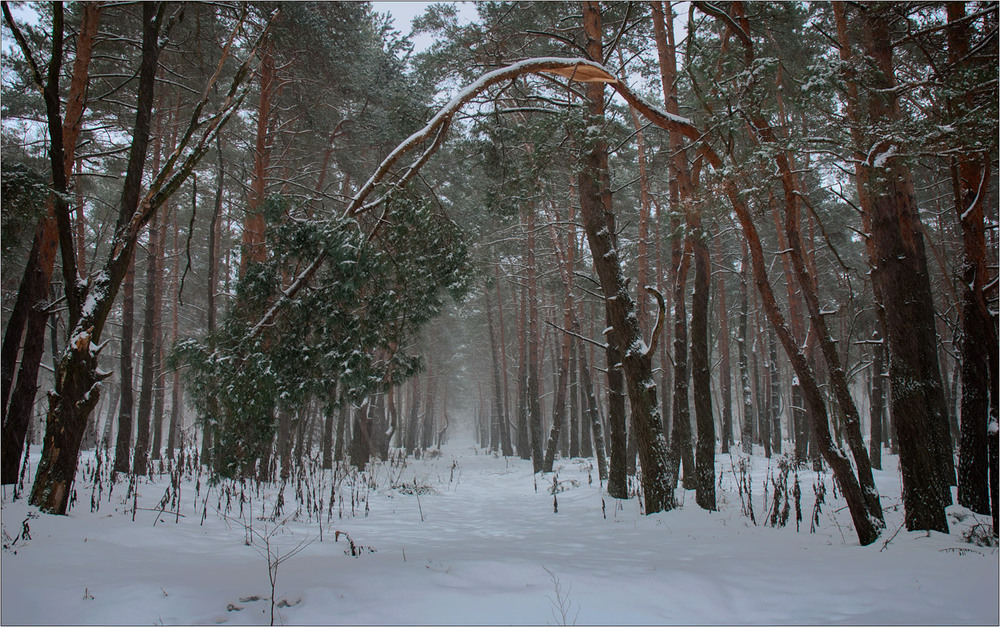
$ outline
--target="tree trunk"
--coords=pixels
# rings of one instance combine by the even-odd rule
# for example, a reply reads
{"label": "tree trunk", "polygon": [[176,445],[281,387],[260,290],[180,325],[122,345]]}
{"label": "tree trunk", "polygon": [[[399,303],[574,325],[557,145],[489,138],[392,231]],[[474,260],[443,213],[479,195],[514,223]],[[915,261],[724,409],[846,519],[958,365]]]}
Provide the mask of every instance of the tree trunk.
{"label": "tree trunk", "polygon": [[[963,252],[961,264],[962,286],[961,378],[962,384],[958,487],[958,503],[981,515],[990,512],[989,486],[988,436],[990,383],[989,379],[991,364],[996,368],[998,342],[984,294],[984,287],[989,276],[985,233],[983,191],[989,183],[989,162],[964,153],[951,165],[955,205],[963,235]],[[964,2],[951,2],[947,4],[949,62],[958,72],[967,71],[970,65],[968,57],[969,37],[968,22],[961,21],[966,15]],[[965,94],[950,104],[956,116],[968,115],[974,104],[970,94]]]}
{"label": "tree trunk", "polygon": [[570,432],[570,443],[569,456],[572,458],[581,457],[580,436],[580,419],[579,394],[577,368],[577,350],[576,341],[570,341],[570,348],[569,379],[568,387],[569,403],[568,425]]}
{"label": "tree trunk", "polygon": [[769,331],[768,335],[769,355],[768,361],[769,383],[769,399],[770,403],[769,410],[772,454],[781,455],[781,424],[780,420],[781,406],[781,376],[775,334]]}
{"label": "tree trunk", "polygon": [[[673,468],[681,468],[683,475],[683,489],[695,489],[695,462],[692,449],[692,441],[688,387],[690,379],[688,365],[688,333],[685,288],[691,257],[682,241],[679,239],[674,242],[672,250],[672,259],[675,265],[673,294],[674,308],[674,341],[673,418],[670,434],[671,463]],[[673,476],[677,477],[677,472],[673,471]]]}
{"label": "tree trunk", "polygon": [[[607,339],[622,350],[621,361],[630,400],[632,421],[635,427],[642,474],[641,480],[646,514],[672,509],[674,505],[672,489],[668,483],[666,466],[667,448],[663,433],[652,372],[651,358],[656,344],[648,348],[642,338],[635,312],[635,304],[628,292],[615,239],[614,218],[607,167],[608,149],[606,142],[599,139],[584,147],[582,170],[579,178],[581,214],[596,271],[605,297],[606,316],[611,330]],[[592,58],[602,59],[602,27],[599,3],[583,2],[583,19],[587,52]],[[586,87],[588,126],[604,127],[603,83],[588,83]]]}
{"label": "tree trunk", "polygon": [[[225,166],[224,165],[221,134],[216,139],[217,164],[215,196],[212,215],[209,226],[208,255],[207,311],[207,324],[206,331],[209,335],[214,332],[216,325],[216,291],[218,283],[219,269],[219,247],[222,216]],[[207,401],[208,408],[203,423],[203,433],[201,455],[201,460],[204,465],[211,466],[213,422],[218,416],[218,410],[216,400],[210,397]]]}
{"label": "tree trunk", "polygon": [[[564,425],[566,421],[566,401],[568,382],[568,375],[570,364],[570,352],[571,336],[567,333],[563,333],[562,346],[559,357],[558,378],[555,391],[556,395],[552,411],[552,423],[545,454],[543,472],[552,472],[557,447],[560,441],[560,436],[565,437],[564,430]],[[570,303],[568,301],[565,310],[566,326],[568,329],[571,325]],[[554,341],[554,346],[559,343]]]}
{"label": "tree trunk", "polygon": [[535,207],[529,203],[526,217],[527,239],[526,261],[528,312],[527,390],[529,438],[534,473],[541,472],[543,468],[542,437],[542,420],[539,373],[541,357],[539,347],[540,338],[539,334],[537,278],[535,252]]}
{"label": "tree trunk", "polygon": [[112,395],[111,400],[107,408],[103,431],[100,443],[100,447],[106,452],[110,451],[111,443],[111,437],[116,416],[122,387],[119,382],[119,385],[112,385]]}
{"label": "tree trunk", "polygon": [[518,364],[517,447],[517,451],[520,458],[525,460],[530,459],[530,454],[528,428],[528,400],[527,383],[528,379],[527,368],[527,345],[528,341],[526,330],[527,326],[526,318],[527,289],[521,289],[520,314],[518,318],[518,327],[517,332],[519,357]]}
{"label": "tree trunk", "polygon": [[504,302],[501,291],[499,264],[495,267],[499,336],[500,360],[502,378],[502,407],[503,411],[500,417],[500,438],[501,450],[504,456],[508,457],[513,455],[513,449],[511,440],[509,415],[510,409],[508,390],[509,389],[507,372],[508,366],[505,335],[504,313]]}
{"label": "tree trunk", "polygon": [[257,110],[255,146],[248,199],[243,231],[243,249],[240,259],[240,277],[244,276],[248,262],[263,262],[266,258],[266,248],[264,240],[264,232],[265,224],[263,211],[266,189],[266,177],[269,169],[271,147],[270,126],[272,122],[272,102],[277,86],[275,65],[272,42],[268,40],[262,45],[261,52],[259,100]]}
{"label": "tree trunk", "polygon": [[[181,440],[182,428],[182,412],[183,394],[181,384],[180,370],[175,368],[172,372],[171,379],[171,410],[167,441],[167,457],[173,460],[175,451],[179,447],[183,447]],[[179,303],[180,259],[179,236],[179,212],[174,212],[173,221],[173,237],[172,252],[174,259],[173,267],[171,273],[171,285],[169,293],[173,295],[171,303],[171,345],[176,345],[179,339]],[[192,205],[196,207],[197,197],[193,190]]]}
{"label": "tree trunk", "polygon": [[[502,428],[506,428],[504,417],[503,398],[503,392],[501,384],[501,367],[497,347],[497,332],[494,322],[490,292],[490,286],[484,286],[485,303],[491,355],[491,365],[493,384],[493,420],[489,439],[491,450],[497,450],[500,444]],[[498,304],[502,308],[502,303]]]}
{"label": "tree trunk", "polygon": [[866,498],[849,461],[833,443],[826,411],[825,401],[814,376],[804,356],[786,324],[777,304],[768,278],[759,236],[750,216],[750,211],[741,198],[732,179],[724,181],[725,190],[736,213],[749,248],[752,270],[765,312],[785,350],[800,381],[806,401],[810,406],[816,440],[824,457],[833,471],[847,503],[860,543],[865,546],[876,540],[884,523],[870,513]]}
{"label": "tree trunk", "polygon": [[881,335],[875,330],[872,339],[872,355],[873,353],[871,396],[870,423],[870,456],[872,468],[882,470],[881,450],[884,439],[883,432],[883,419],[885,411],[885,361],[884,357],[885,353]]}
{"label": "tree trunk", "polygon": [[342,398],[340,402],[340,407],[338,413],[337,432],[334,453],[334,463],[344,461],[344,450],[345,434],[349,417],[349,408],[350,402]]}
{"label": "tree trunk", "polygon": [[424,408],[424,414],[421,422],[420,445],[421,450],[425,451],[431,448],[434,442],[435,404],[435,396],[437,379],[434,373],[433,366],[429,362],[425,400],[423,404]]}
{"label": "tree trunk", "polygon": [[[145,300],[143,316],[141,379],[137,417],[137,428],[133,461],[133,473],[137,475],[146,475],[149,450],[153,391],[158,359],[155,332],[159,295],[161,289],[159,267],[161,260],[159,245],[160,241],[160,226],[158,216],[150,221],[146,251]],[[159,170],[163,135],[164,117],[161,95],[152,151],[152,168],[154,172]]]}
{"label": "tree trunk", "polygon": [[[885,167],[877,169],[866,161],[858,184],[868,189],[871,219],[870,247],[873,282],[878,286],[885,312],[893,420],[899,444],[907,529],[949,531],[944,508],[950,501],[949,463],[952,458],[938,359],[933,300],[911,176],[902,159],[891,155],[891,144],[883,139],[870,152],[884,157]],[[872,4],[862,14],[867,51],[878,67],[873,76],[876,90],[869,99],[869,120],[873,125],[899,120],[889,22],[890,17],[882,6]]]}
{"label": "tree trunk", "polygon": [[120,365],[119,370],[121,391],[118,414],[118,428],[114,466],[115,472],[129,473],[131,469],[130,456],[132,442],[134,402],[133,377],[134,289],[135,264],[133,259],[123,282],[122,291],[122,323],[120,345]]}
{"label": "tree trunk", "polygon": [[410,391],[410,395],[408,427],[406,431],[405,444],[405,448],[408,454],[414,454],[417,445],[419,428],[419,413],[421,396],[419,386],[419,377],[415,376],[411,380]]}
{"label": "tree trunk", "polygon": [[590,372],[586,349],[582,346],[578,345],[579,364],[583,395],[586,402],[586,415],[589,420],[593,437],[593,453],[597,460],[598,470],[600,479],[605,481],[609,480],[609,476],[605,454],[606,445],[603,435],[603,428],[599,414],[598,405]]}
{"label": "tree trunk", "polygon": [[322,441],[322,469],[328,470],[333,468],[333,436],[334,414],[334,409],[333,405],[329,403],[325,406]]}
{"label": "tree trunk", "polygon": [[743,414],[743,420],[741,430],[741,445],[743,453],[747,455],[752,455],[753,433],[755,422],[755,407],[753,403],[750,371],[748,356],[748,328],[749,306],[748,287],[750,271],[750,261],[746,243],[744,240],[741,264],[740,283],[740,308],[738,324],[738,353]]}
{"label": "tree trunk", "polygon": [[[756,398],[759,409],[757,413],[758,422],[757,429],[760,444],[763,446],[765,457],[771,458],[772,452],[770,386],[770,376],[769,359],[767,355],[762,355],[763,367],[760,367],[760,360],[758,360],[758,351],[753,351],[752,356],[752,361],[755,374],[754,378],[757,392]],[[763,353],[766,349],[765,336],[766,331],[760,319],[760,309],[755,314],[755,344],[758,348],[759,352]]]}
{"label": "tree trunk", "polygon": [[[52,200],[48,204],[46,215],[39,220],[26,267],[4,335],[0,363],[0,387],[2,391],[2,452],[0,466],[0,484],[16,483],[25,438],[33,409],[37,388],[37,375],[44,347],[44,329],[50,315],[44,307],[54,266],[56,250],[60,240],[56,212],[65,202]],[[51,142],[56,138],[62,151],[50,151],[56,192],[65,192],[68,186],[84,112],[90,60],[100,17],[101,3],[85,1],[82,5],[82,18],[77,37],[76,54],[64,118],[59,121],[58,82],[61,60],[62,32],[53,37],[53,46],[59,45],[59,54],[53,49],[46,96],[47,115]],[[19,349],[21,353],[16,385],[14,375]],[[61,29],[62,15],[60,5],[58,21]],[[59,127],[58,139],[51,133]]]}
{"label": "tree trunk", "polygon": [[[728,314],[726,300],[725,274],[720,272],[717,279],[718,308],[719,324],[719,342],[720,364],[719,384],[721,389],[722,432],[721,437],[721,452],[725,454],[730,452],[730,446],[733,442],[732,392],[730,334],[728,323]],[[717,258],[722,259],[721,244],[716,244]]]}
{"label": "tree trunk", "polygon": [[711,511],[716,509],[715,488],[715,423],[712,409],[711,386],[711,364],[708,332],[709,316],[709,295],[711,278],[709,250],[701,232],[700,220],[692,221],[689,217],[689,228],[692,228],[695,266],[695,283],[692,301],[691,347],[692,377],[697,434],[697,452],[695,465],[696,481],[696,501],[700,507]]}

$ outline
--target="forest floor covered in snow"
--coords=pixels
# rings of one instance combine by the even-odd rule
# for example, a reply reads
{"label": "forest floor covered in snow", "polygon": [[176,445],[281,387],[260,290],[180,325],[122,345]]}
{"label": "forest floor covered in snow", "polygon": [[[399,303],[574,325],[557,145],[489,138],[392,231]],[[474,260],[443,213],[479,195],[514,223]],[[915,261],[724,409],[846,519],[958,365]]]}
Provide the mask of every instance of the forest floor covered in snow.
{"label": "forest floor covered in snow", "polygon": [[[0,623],[19,624],[270,624],[272,607],[267,550],[279,556],[274,589],[274,624],[998,624],[998,550],[966,541],[988,527],[989,520],[956,506],[948,508],[951,534],[904,531],[896,457],[887,455],[876,479],[886,511],[887,529],[874,545],[859,547],[843,499],[834,494],[830,475],[799,469],[802,519],[796,531],[793,473],[788,476],[789,513],[786,527],[769,526],[774,490],[769,478],[781,479],[777,461],[754,456],[742,474],[739,454],[717,456],[719,512],[706,512],[695,505],[693,492],[678,491],[682,509],[644,516],[637,498],[620,501],[605,495],[592,459],[557,460],[556,473],[533,476],[530,461],[492,456],[467,442],[451,444],[422,459],[373,464],[368,473],[309,472],[284,487],[283,503],[277,512],[279,486],[207,485],[205,475],[173,472],[180,489],[179,502],[168,471],[138,480],[136,497],[121,479],[110,493],[106,470],[96,473],[93,452],[85,456],[76,485],[77,499],[68,517],[41,515],[8,491],[3,498],[2,601]],[[814,534],[810,530],[818,485],[826,489]],[[740,493],[741,476],[749,479],[755,524],[748,516],[747,495]]]}

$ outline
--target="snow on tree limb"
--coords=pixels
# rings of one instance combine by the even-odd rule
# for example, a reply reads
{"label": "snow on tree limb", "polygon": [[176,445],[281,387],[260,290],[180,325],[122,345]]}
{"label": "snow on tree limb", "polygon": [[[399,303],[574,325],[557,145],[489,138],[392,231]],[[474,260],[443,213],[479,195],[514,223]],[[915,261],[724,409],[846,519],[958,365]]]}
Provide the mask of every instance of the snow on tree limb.
{"label": "snow on tree limb", "polygon": [[651,358],[655,353],[659,338],[661,334],[666,314],[666,307],[664,297],[654,286],[646,285],[645,290],[656,299],[658,307],[656,320],[646,352],[646,356]]}
{"label": "snow on tree limb", "polygon": [[[579,82],[605,82],[615,89],[634,109],[657,126],[669,130],[677,130],[693,141],[701,140],[703,135],[691,120],[667,112],[641,98],[603,65],[584,58],[539,57],[528,59],[488,72],[456,94],[425,126],[408,137],[386,156],[373,173],[352,198],[342,215],[343,219],[350,219],[381,204],[387,196],[366,204],[366,200],[403,156],[433,138],[433,143],[407,170],[400,183],[405,186],[442,143],[453,117],[463,106],[492,85],[528,74],[538,73],[557,74]],[[295,279],[249,332],[248,339],[257,335],[274,321],[281,307],[312,279],[328,255],[322,251]],[[710,162],[715,166],[722,162],[709,148],[706,153]]]}

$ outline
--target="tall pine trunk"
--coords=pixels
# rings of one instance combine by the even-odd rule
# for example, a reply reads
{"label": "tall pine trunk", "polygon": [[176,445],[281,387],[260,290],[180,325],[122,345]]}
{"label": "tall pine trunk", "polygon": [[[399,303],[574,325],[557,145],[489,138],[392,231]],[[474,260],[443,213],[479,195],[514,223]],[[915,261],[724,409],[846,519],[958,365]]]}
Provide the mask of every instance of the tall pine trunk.
{"label": "tall pine trunk", "polygon": [[[962,383],[958,486],[958,503],[977,513],[984,514],[990,513],[988,443],[987,426],[990,421],[990,394],[997,395],[997,389],[990,390],[990,371],[997,368],[997,338],[984,293],[984,287],[988,278],[983,191],[989,183],[989,162],[981,157],[965,154],[952,161],[952,176],[955,207],[962,230],[963,244],[961,263],[962,288],[961,299],[961,377]],[[963,20],[966,14],[964,2],[951,2],[947,4],[949,61],[957,72],[967,71],[971,64],[968,54],[969,42],[969,24]],[[975,105],[970,94],[964,94],[951,103],[955,115],[967,117]]]}
{"label": "tall pine trunk", "polygon": [[[604,294],[606,315],[611,330],[608,335],[609,343],[618,347],[629,398],[642,473],[641,482],[646,514],[672,509],[675,505],[672,490],[667,480],[666,458],[667,448],[663,433],[652,370],[652,356],[655,346],[645,346],[635,313],[635,304],[628,292],[615,239],[614,218],[611,203],[611,193],[607,167],[608,147],[605,141],[597,138],[583,146],[582,169],[579,182],[581,214],[596,271]],[[602,26],[599,3],[583,2],[583,20],[587,53],[591,58],[602,59]],[[604,127],[603,83],[588,83],[586,87],[588,126]]]}

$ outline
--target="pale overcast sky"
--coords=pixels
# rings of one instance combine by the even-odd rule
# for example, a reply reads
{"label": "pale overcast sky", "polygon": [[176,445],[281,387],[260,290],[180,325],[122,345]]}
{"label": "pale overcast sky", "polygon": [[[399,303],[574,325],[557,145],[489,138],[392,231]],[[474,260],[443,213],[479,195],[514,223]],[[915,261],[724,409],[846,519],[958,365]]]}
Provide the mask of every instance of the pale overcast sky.
{"label": "pale overcast sky", "polygon": [[[394,2],[372,2],[374,10],[380,13],[390,13],[394,19],[394,27],[405,35],[411,31],[411,23],[414,18],[423,14],[426,8],[435,2],[412,1],[398,1]],[[460,23],[470,23],[477,18],[477,14],[474,2],[452,2],[443,4],[456,4]],[[413,38],[415,52],[419,52],[429,47],[433,42],[433,38],[425,34]]]}

